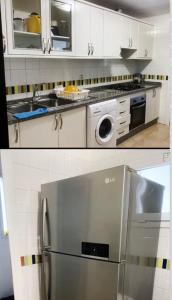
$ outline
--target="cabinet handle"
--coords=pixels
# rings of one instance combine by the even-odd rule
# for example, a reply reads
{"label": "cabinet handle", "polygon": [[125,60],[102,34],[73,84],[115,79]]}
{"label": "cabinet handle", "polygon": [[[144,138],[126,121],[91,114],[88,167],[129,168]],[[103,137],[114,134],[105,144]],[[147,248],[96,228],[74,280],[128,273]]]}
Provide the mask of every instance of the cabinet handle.
{"label": "cabinet handle", "polygon": [[131,37],[131,49],[133,45],[133,41]]}
{"label": "cabinet handle", "polygon": [[48,53],[50,54],[52,49],[51,44],[51,39],[48,39],[47,44]]}
{"label": "cabinet handle", "polygon": [[123,132],[119,132],[119,135],[123,134],[125,131],[121,131]]}
{"label": "cabinet handle", "polygon": [[121,104],[126,102],[126,100],[119,102]]}
{"label": "cabinet handle", "polygon": [[88,43],[88,55],[90,55],[91,51],[90,43]]}
{"label": "cabinet handle", "polygon": [[126,123],[128,121],[123,121],[125,122],[121,122],[120,125],[122,125]]}
{"label": "cabinet handle", "polygon": [[122,111],[124,112],[120,112],[120,114],[123,114],[127,111]]}
{"label": "cabinet handle", "polygon": [[63,125],[63,120],[61,114],[60,115],[60,131],[62,129]]}
{"label": "cabinet handle", "polygon": [[129,37],[129,49],[131,45],[131,41]]}
{"label": "cabinet handle", "polygon": [[42,50],[45,55],[46,52],[46,41],[44,37],[42,40]]}
{"label": "cabinet handle", "polygon": [[56,131],[58,127],[58,117],[59,116],[55,115],[55,126],[54,130]]}
{"label": "cabinet handle", "polygon": [[156,89],[153,89],[153,97],[156,97]]}
{"label": "cabinet handle", "polygon": [[19,131],[18,124],[15,124],[15,142],[17,145],[19,138]]}
{"label": "cabinet handle", "polygon": [[94,47],[92,43],[91,45],[91,55],[95,54],[94,53]]}
{"label": "cabinet handle", "polygon": [[149,56],[148,55],[148,50],[146,48],[145,53],[145,57]]}
{"label": "cabinet handle", "polygon": [[3,34],[3,53],[7,52],[6,51],[6,40]]}

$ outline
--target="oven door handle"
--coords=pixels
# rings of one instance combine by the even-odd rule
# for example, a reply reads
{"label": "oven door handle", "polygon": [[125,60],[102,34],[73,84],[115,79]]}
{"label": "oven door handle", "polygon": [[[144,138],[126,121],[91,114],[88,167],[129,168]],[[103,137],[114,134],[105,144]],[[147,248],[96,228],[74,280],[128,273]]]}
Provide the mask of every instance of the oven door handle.
{"label": "oven door handle", "polygon": [[133,106],[132,109],[135,110],[133,109],[138,109],[142,108],[146,106],[146,103],[144,103],[144,104],[136,106]]}

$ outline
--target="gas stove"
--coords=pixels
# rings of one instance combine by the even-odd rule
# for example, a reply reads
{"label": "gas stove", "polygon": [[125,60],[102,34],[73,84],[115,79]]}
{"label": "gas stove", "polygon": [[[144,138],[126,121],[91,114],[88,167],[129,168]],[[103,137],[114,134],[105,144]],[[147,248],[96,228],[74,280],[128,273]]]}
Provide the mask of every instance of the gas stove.
{"label": "gas stove", "polygon": [[132,82],[128,82],[130,83],[123,83],[113,86],[113,89],[121,91],[130,91],[140,89],[145,87],[143,85]]}

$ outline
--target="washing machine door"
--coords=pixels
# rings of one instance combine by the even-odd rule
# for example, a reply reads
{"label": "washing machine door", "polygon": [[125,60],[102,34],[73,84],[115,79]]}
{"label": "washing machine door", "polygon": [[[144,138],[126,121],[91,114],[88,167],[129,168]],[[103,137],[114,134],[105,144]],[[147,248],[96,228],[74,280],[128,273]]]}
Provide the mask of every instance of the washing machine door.
{"label": "washing machine door", "polygon": [[110,115],[107,114],[105,115],[99,119],[96,129],[95,137],[96,135],[96,141],[101,145],[105,144],[111,141],[114,135],[114,131],[115,125],[114,118]]}

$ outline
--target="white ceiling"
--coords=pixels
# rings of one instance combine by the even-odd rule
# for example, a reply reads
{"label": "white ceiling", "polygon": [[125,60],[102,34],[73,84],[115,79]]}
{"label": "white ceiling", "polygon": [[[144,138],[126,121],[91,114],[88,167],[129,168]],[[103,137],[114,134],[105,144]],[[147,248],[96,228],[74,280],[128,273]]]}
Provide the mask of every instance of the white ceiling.
{"label": "white ceiling", "polygon": [[148,17],[158,15],[166,13],[170,11],[170,0],[89,0],[89,1],[115,10],[120,8],[123,9],[123,12],[132,16],[140,18]]}

